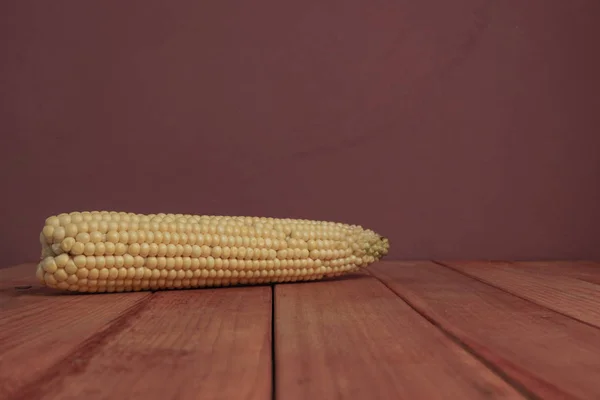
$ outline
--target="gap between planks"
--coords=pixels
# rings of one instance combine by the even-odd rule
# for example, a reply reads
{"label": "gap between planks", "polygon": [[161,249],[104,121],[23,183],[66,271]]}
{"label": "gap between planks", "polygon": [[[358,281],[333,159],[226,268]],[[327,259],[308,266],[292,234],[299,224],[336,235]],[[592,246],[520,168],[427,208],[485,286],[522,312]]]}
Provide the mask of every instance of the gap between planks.
{"label": "gap between planks", "polygon": [[[548,395],[545,398],[557,398],[561,392],[566,397],[568,397],[567,393],[568,393],[570,389],[572,393],[571,388],[564,389],[563,386],[565,386],[565,382],[561,382],[559,378],[558,386],[553,385],[552,382],[548,382],[547,376],[542,375],[542,378],[539,377],[539,373],[536,371],[530,371],[528,370],[518,363],[514,363],[515,359],[510,357],[507,359],[503,358],[503,354],[498,351],[502,349],[502,346],[498,346],[498,343],[495,343],[495,346],[491,346],[491,349],[485,346],[488,344],[482,345],[480,341],[469,338],[469,331],[470,330],[466,329],[467,335],[465,335],[464,327],[453,327],[452,324],[442,323],[439,321],[444,319],[434,318],[435,313],[427,312],[423,312],[424,308],[415,306],[418,302],[418,300],[415,304],[414,295],[414,290],[409,297],[413,297],[409,302],[407,299],[407,304],[410,304],[416,311],[425,316],[432,322],[433,320],[434,324],[439,326],[435,329],[447,330],[447,334],[453,336],[457,339],[459,343],[464,343],[465,346],[474,348],[475,353],[484,358],[487,362],[492,364],[497,365],[509,376],[514,377],[517,381],[521,381],[525,383],[525,384],[530,383],[534,387],[538,394],[544,394]],[[281,392],[283,387],[287,387],[280,384],[281,378],[281,374],[277,374],[278,365],[281,361],[277,357],[277,350],[284,342],[279,341],[275,341],[276,337],[279,336],[278,330],[280,330],[279,326],[283,328],[285,327],[280,324],[278,325],[275,319],[277,315],[277,312],[273,318],[273,312],[279,308],[281,313],[280,305],[278,305],[279,301],[277,296],[273,296],[271,299],[271,306],[267,309],[269,309],[270,318],[270,331],[273,335],[273,339],[270,344],[271,352],[270,357],[268,357],[267,364],[269,364],[272,369],[272,375],[268,375],[271,377],[272,376],[270,385],[263,385],[267,388],[265,392],[266,397],[255,397],[258,398],[266,398],[281,391],[279,398],[293,398],[295,397],[288,397],[291,395],[286,388],[286,392]],[[323,290],[327,290],[333,287],[329,285],[339,285],[345,282],[353,282],[353,279],[347,279],[342,278],[342,279],[335,281],[320,282],[305,284],[282,285],[278,285],[275,287],[267,288],[271,295],[281,289],[278,288],[290,288],[285,291],[292,290],[292,292],[295,290],[300,290],[300,288],[305,288],[309,287],[313,289],[318,291],[318,288],[326,288]],[[66,300],[70,296],[55,296],[62,298],[63,303],[54,303],[57,309],[53,311],[68,312],[64,316],[64,321],[73,321],[73,315],[76,315],[82,311],[74,312],[74,314],[69,314],[69,310],[73,313],[73,306],[75,305]],[[316,388],[312,379],[316,379],[318,381],[319,377],[315,377],[310,374],[309,370],[308,379],[305,375],[304,383],[300,385],[301,387],[299,391],[311,392],[311,390],[315,390]],[[349,295],[347,286],[339,286],[337,289],[339,291],[341,287],[342,293],[338,293],[337,295],[346,298],[347,302],[357,302],[360,298],[353,295]],[[39,319],[39,315],[44,315],[43,308],[40,310],[36,310],[36,304],[39,300],[35,298],[31,300],[33,303],[29,305],[29,312],[38,312],[37,316]],[[393,264],[394,266],[402,263],[397,263],[383,262],[385,263],[380,263],[375,266],[375,270],[378,268],[391,268]],[[37,348],[42,350],[42,355],[45,351],[54,350],[52,351],[60,350],[61,346],[46,346]],[[337,304],[335,301],[331,302],[325,302],[321,299],[322,303],[325,307],[329,306],[335,309]],[[101,295],[87,296],[92,298],[102,298],[102,296],[111,296],[111,300],[117,296],[122,296],[118,294],[111,294],[109,295]],[[135,318],[142,312],[145,307],[140,306],[140,309],[136,311],[131,311],[132,313],[131,317]],[[351,375],[352,375],[352,372],[345,370],[349,366],[345,362],[339,369],[339,371],[344,371]],[[359,377],[356,383],[352,381],[352,384],[364,385],[364,377]],[[494,288],[488,284],[480,282],[476,282],[480,285],[489,286],[492,290],[496,290],[500,291],[500,289]],[[402,297],[399,292],[396,291],[397,288],[393,289],[395,293],[392,294],[396,299],[398,294],[402,299]],[[419,389],[411,388],[408,384],[409,388],[407,389],[405,387],[400,390],[426,390],[427,389]],[[201,292],[205,290],[200,290],[198,291],[182,291],[181,293],[190,293]],[[368,343],[369,339],[370,339],[368,335],[364,335],[363,338],[363,343],[366,341]],[[110,335],[109,340],[114,340],[115,336],[119,336],[119,332],[116,331],[117,335]],[[100,354],[100,362],[103,358],[106,363],[106,354]],[[394,382],[390,383],[385,384],[392,387],[391,391],[395,390],[394,386]],[[374,365],[370,372],[377,371],[378,365]],[[288,380],[290,379],[288,371],[283,371],[287,373],[283,377]],[[354,347],[358,348],[365,345],[358,342]],[[451,269],[437,265],[438,268],[442,268],[449,271],[453,271]],[[355,325],[348,325],[347,328],[350,328],[350,331],[357,326]],[[389,358],[389,354],[382,353],[381,357],[384,359],[387,355]],[[140,302],[145,303],[151,300],[149,299],[140,300]],[[584,384],[583,390],[589,390],[589,385],[587,386]],[[530,310],[524,314],[529,315],[531,310],[525,307],[526,311]],[[60,396],[65,396],[69,393],[60,392]],[[378,388],[381,390],[391,389],[388,387]],[[417,292],[416,296],[418,297],[419,295],[423,296],[423,293]],[[228,290],[226,289],[211,289],[217,291]],[[115,319],[118,323],[119,317],[118,313]],[[388,329],[391,327],[384,324],[383,327]],[[131,296],[137,294],[125,294],[124,296]],[[354,288],[359,292],[360,287],[358,286]],[[326,341],[331,340],[331,338],[322,338]],[[579,352],[575,351],[575,355],[580,356]],[[597,369],[597,364],[592,364],[591,367],[596,367]],[[454,275],[449,275],[452,277],[458,273],[454,270]],[[515,297],[515,296],[505,293],[506,295],[511,297]],[[482,293],[490,292],[488,290],[483,290]],[[414,266],[418,270],[421,265],[420,263],[419,266]],[[99,363],[98,359],[95,359],[96,365]],[[401,375],[400,379],[404,379],[405,375]],[[363,300],[370,301],[369,299],[363,297]],[[19,307],[24,306],[20,302],[18,305]],[[140,295],[148,296],[149,294],[145,293]],[[63,357],[66,359],[69,359],[69,355]],[[466,279],[468,276],[459,275]],[[79,324],[78,328],[80,328],[84,324]],[[99,303],[94,307],[98,307],[101,305]],[[175,293],[173,292],[160,292],[163,293]],[[19,278],[18,274],[13,278]],[[310,297],[309,298],[310,301],[315,300]],[[512,392],[514,396],[517,396],[516,393]],[[6,276],[6,272],[2,271],[4,272],[3,276]],[[333,377],[335,380],[336,376],[334,373]],[[532,305],[535,306],[536,304],[531,303],[530,306]],[[126,321],[130,318],[125,318],[124,321]],[[4,285],[8,281],[3,281]],[[326,321],[322,321],[324,326]],[[91,361],[95,361],[93,356]],[[239,288],[235,288],[234,290],[239,290]],[[34,338],[35,340],[39,340],[39,338]],[[294,382],[292,382],[292,387],[294,386]],[[55,358],[58,356],[54,353]],[[318,364],[315,369],[319,368]],[[473,280],[471,277],[467,279]],[[135,305],[131,306],[129,306],[135,308]],[[39,362],[38,358],[35,362]],[[484,368],[484,367],[480,365],[480,368]],[[407,376],[410,376],[410,372],[409,372]],[[359,381],[363,378],[363,382]],[[343,373],[341,378],[344,378]],[[384,290],[389,291],[388,288]],[[527,352],[525,348],[525,355]],[[10,356],[10,349],[8,353]],[[521,299],[522,302],[526,301]],[[334,393],[331,394],[335,397]],[[379,276],[378,279],[382,279]],[[373,291],[372,294],[376,294]],[[40,298],[44,298],[41,295]],[[423,299],[419,300],[423,302]],[[431,300],[430,298],[425,300]],[[452,321],[456,323],[456,320]],[[450,324],[450,330],[448,327]],[[290,362],[284,360],[284,362]],[[367,371],[367,377],[369,372]],[[545,371],[546,374],[549,371]],[[111,378],[115,380],[115,377]],[[568,381],[567,384],[571,384]],[[368,278],[371,279],[376,279],[374,278]],[[22,283],[21,280],[18,282]],[[333,296],[335,299],[336,295]],[[548,319],[553,319],[551,318],[545,318]],[[325,325],[323,328],[326,329]],[[343,331],[341,334],[344,335]],[[522,343],[520,346],[523,347]],[[339,375],[336,377],[340,378]],[[351,397],[345,397],[348,398],[353,398]],[[287,340],[287,336],[286,339],[281,340]],[[334,340],[334,345],[336,344]],[[35,365],[30,365],[33,367]],[[509,396],[508,396],[510,398],[514,398]],[[18,301],[19,299],[14,300]],[[126,327],[121,328],[125,329]],[[289,330],[286,331],[289,333]],[[455,277],[452,279],[456,279]],[[347,283],[343,284],[347,285]],[[400,300],[399,298],[396,300]],[[88,340],[92,340],[91,338]],[[576,345],[575,348],[577,350]],[[329,286],[322,286],[327,285]],[[75,296],[72,297],[76,298]],[[109,324],[110,327],[110,321]]]}
{"label": "gap between planks", "polygon": [[426,315],[468,346],[540,397],[547,399],[582,398],[600,398],[600,330],[527,300],[522,299],[495,287],[449,268],[430,262],[382,262],[369,268],[370,272],[387,285],[422,314]]}
{"label": "gap between planks", "polygon": [[[11,306],[0,310],[0,322],[13,330],[1,332],[2,358],[0,362],[0,399],[100,397],[146,398],[196,398],[198,392],[210,399],[263,399],[271,397],[271,289],[267,287],[249,287],[150,292],[83,295],[61,294],[51,295],[30,279],[32,290],[19,292],[9,300]],[[0,285],[4,291],[16,282],[23,283],[20,274],[10,271],[11,279],[1,280]],[[18,270],[29,271],[29,266],[20,266]]]}
{"label": "gap between planks", "polygon": [[[118,323],[120,316],[136,308],[149,293],[115,294],[108,303],[105,296],[79,296],[57,293],[41,286],[33,274],[35,264],[25,264],[16,267],[0,271],[0,324],[3,328],[0,333],[0,398],[9,398],[18,394],[21,389],[30,386],[64,359],[81,343],[100,333],[110,329],[113,323]],[[85,297],[85,303],[77,299]],[[20,286],[28,288],[21,291]]]}
{"label": "gap between planks", "polygon": [[375,278],[365,273],[327,281],[275,286],[275,316],[276,328],[274,335],[276,362],[276,398],[290,399],[325,398],[362,399],[366,398],[397,399],[495,398],[516,399],[528,398],[500,377],[479,359],[475,357],[407,305],[402,299]]}
{"label": "gap between planks", "polygon": [[600,284],[592,283],[594,279],[600,280],[600,264],[588,262],[555,263],[549,262],[491,262],[465,261],[461,262],[441,261],[434,261],[440,265],[453,269],[457,272],[497,288],[513,295],[547,308],[586,324],[596,327],[600,327]]}
{"label": "gap between planks", "polygon": [[462,341],[460,337],[455,335],[436,320],[420,309],[395,290],[386,282],[367,270],[367,273],[382,284],[390,291],[396,295],[414,311],[446,335],[451,340],[470,354],[488,368],[512,386],[523,395],[526,399],[533,399],[537,397],[525,386],[518,381],[514,379],[502,369],[486,358],[481,355],[474,349],[470,347],[467,343]]}

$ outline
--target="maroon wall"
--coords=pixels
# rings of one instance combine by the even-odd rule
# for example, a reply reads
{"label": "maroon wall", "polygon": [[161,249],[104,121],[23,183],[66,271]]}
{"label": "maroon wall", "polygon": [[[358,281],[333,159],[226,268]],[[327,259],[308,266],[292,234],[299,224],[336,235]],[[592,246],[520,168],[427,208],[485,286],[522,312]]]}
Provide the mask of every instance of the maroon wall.
{"label": "maroon wall", "polygon": [[1,1],[1,124],[0,177],[3,190],[0,227],[2,266],[37,258],[38,234],[45,216],[65,211],[103,209],[135,211],[266,215],[329,219],[364,224],[392,238],[391,258],[600,258],[600,57],[598,53],[600,0],[564,0],[506,1],[476,0],[274,1],[22,1]]}

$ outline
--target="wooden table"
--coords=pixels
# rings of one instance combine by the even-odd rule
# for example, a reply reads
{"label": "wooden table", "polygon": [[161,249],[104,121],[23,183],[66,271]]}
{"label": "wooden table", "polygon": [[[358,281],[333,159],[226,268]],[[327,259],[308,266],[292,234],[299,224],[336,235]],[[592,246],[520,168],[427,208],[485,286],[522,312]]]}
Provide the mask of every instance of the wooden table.
{"label": "wooden table", "polygon": [[271,399],[485,399],[489,398],[600,399],[600,264],[589,262],[443,262],[380,262],[361,273],[330,281],[270,286],[110,294],[60,294],[36,284],[33,263],[0,270],[0,399]]}

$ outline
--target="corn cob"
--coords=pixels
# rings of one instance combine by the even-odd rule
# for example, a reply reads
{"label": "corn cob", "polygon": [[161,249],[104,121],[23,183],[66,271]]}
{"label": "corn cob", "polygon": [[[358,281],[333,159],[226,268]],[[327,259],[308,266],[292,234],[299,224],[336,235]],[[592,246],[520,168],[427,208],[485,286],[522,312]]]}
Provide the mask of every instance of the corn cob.
{"label": "corn cob", "polygon": [[40,282],[49,287],[77,292],[114,292],[226,286],[244,284],[262,284],[317,280],[355,271],[378,260],[387,254],[389,247],[388,239],[360,226],[334,222],[276,218],[171,214],[139,214],[109,211],[65,213],[47,218],[39,238],[42,246],[41,260],[37,266],[36,275]]}

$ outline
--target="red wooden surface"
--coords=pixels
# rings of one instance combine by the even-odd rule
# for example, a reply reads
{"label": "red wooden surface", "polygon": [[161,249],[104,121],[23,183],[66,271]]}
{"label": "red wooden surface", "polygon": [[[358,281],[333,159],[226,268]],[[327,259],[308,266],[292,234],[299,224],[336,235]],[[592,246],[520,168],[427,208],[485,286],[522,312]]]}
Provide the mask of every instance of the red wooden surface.
{"label": "red wooden surface", "polygon": [[[600,398],[600,329],[580,322],[572,318],[464,275],[444,266],[429,262],[398,262],[388,264],[380,263],[371,269],[373,275],[379,278],[422,314],[436,323],[444,330],[502,371],[511,379],[543,398]],[[559,287],[546,291],[546,296],[560,298],[565,294]],[[543,282],[554,275],[538,274],[538,281]],[[581,299],[580,308],[585,311],[588,306],[587,299]],[[480,264],[485,269],[485,263],[476,263],[473,268]],[[513,283],[520,282],[514,278]]]}
{"label": "red wooden surface", "polygon": [[277,398],[297,400],[316,398],[323,399],[449,399],[493,398],[512,399],[523,398],[518,392],[473,356],[412,309],[396,295],[375,279],[366,274],[330,282],[320,282],[310,285],[282,285],[276,287],[275,323]]}
{"label": "red wooden surface", "polygon": [[82,295],[53,293],[36,284],[31,263],[0,272],[0,399],[38,398],[227,399],[381,398],[410,399],[421,398],[516,399],[537,397],[547,399],[600,399],[600,330],[595,324],[596,280],[600,278],[600,265],[593,263],[488,263],[471,261],[440,264],[429,262],[379,262],[364,272],[329,281],[285,285],[140,293]]}
{"label": "red wooden surface", "polygon": [[591,263],[566,263],[559,265],[548,263],[522,263],[446,262],[445,265],[515,295],[600,328],[600,285],[595,282],[600,283],[600,267]]}

